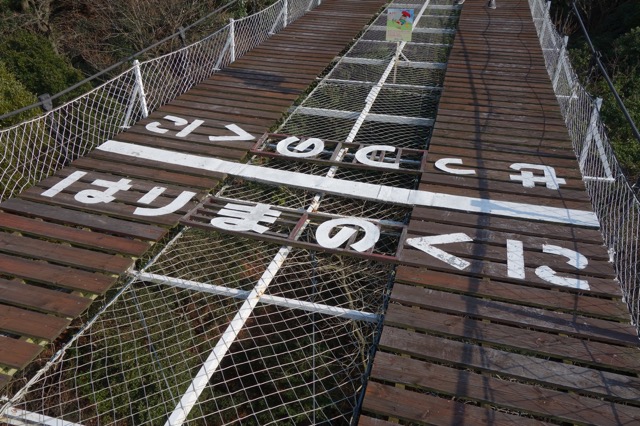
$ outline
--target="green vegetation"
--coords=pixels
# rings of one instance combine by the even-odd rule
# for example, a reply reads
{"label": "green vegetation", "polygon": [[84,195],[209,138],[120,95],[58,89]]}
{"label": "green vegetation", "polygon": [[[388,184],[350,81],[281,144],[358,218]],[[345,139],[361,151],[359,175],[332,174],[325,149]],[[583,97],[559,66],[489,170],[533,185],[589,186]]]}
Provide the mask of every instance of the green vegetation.
{"label": "green vegetation", "polygon": [[[636,0],[578,0],[578,6],[595,48],[602,55],[601,59],[619,94],[636,125],[640,122],[640,3]],[[635,139],[631,129],[601,73],[598,69],[577,21],[570,11],[571,0],[554,1],[556,21],[561,30],[570,37],[569,47],[572,63],[588,91],[595,96],[603,98],[602,115],[608,134],[616,151],[618,159],[632,183],[640,178],[640,142]]]}
{"label": "green vegetation", "polygon": [[[0,0],[0,57],[4,63],[2,71],[3,77],[10,72],[13,77],[2,78],[0,97],[1,114],[35,103],[35,97],[46,93],[55,94],[93,74],[97,73],[153,44],[174,34],[182,27],[186,27],[230,1],[226,0],[191,0],[185,1],[156,0]],[[231,9],[210,18],[185,33],[187,43],[196,41],[225,25],[231,17],[237,18],[257,12],[276,0],[239,0]],[[151,50],[140,58],[142,60],[172,51],[181,46],[183,41],[178,36]],[[32,96],[15,96],[15,87],[10,94],[5,91],[7,85],[15,86],[15,82],[20,83],[20,90],[30,92]],[[75,92],[55,101],[56,106],[90,89],[88,84]],[[122,70],[116,69],[105,78],[112,77]],[[5,126],[16,121],[0,123]]]}
{"label": "green vegetation", "polygon": [[56,53],[47,38],[41,35],[21,29],[3,38],[0,42],[0,55],[3,59],[7,67],[31,93],[38,94],[48,93],[53,94],[60,92],[76,83],[84,78],[83,74],[62,57]]}
{"label": "green vegetation", "polygon": [[[9,112],[13,111],[24,105],[29,105],[37,101],[36,96],[27,89],[6,66],[4,62],[0,61],[0,115]],[[7,121],[6,125],[12,125],[27,119],[34,114],[31,112],[26,112],[13,117]]]}

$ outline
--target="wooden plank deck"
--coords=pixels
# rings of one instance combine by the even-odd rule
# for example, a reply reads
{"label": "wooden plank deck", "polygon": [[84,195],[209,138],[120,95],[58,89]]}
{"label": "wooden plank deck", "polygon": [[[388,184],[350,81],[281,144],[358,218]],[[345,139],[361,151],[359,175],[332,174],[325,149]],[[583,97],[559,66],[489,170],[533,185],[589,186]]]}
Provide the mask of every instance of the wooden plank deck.
{"label": "wooden plank deck", "polygon": [[[14,198],[0,203],[0,334],[0,388],[4,387],[16,371],[23,369],[99,296],[108,291],[154,244],[163,239],[180,218],[224,178],[222,174],[201,172],[95,151]],[[352,40],[383,4],[384,0],[325,0],[321,5],[223,70],[158,110],[116,138],[121,141],[238,161],[244,158],[254,142],[210,142],[207,136],[228,135],[227,125],[235,123],[254,136],[262,135],[280,119],[296,99]],[[190,121],[197,118],[206,121],[186,142],[172,132],[165,134],[150,133],[144,126],[162,119],[167,115],[178,115]],[[117,192],[110,203],[79,203],[75,195],[91,187],[95,192],[86,194],[87,198],[102,197],[92,184],[97,180],[116,182],[122,179],[131,180],[130,189]],[[186,190],[197,192],[193,198],[171,214],[159,216],[134,215],[136,208],[155,208],[165,206]],[[86,173],[52,197],[42,194],[75,173]],[[162,187],[166,190],[149,203],[142,198],[156,187]]]}
{"label": "wooden plank deck", "polygon": [[[465,234],[471,241],[443,245],[447,252],[470,263],[464,270],[405,245],[366,393],[360,423],[368,425],[405,424],[634,424],[640,420],[640,352],[634,331],[597,229],[436,208],[414,208],[408,230],[409,238]],[[104,294],[155,244],[163,239],[185,214],[226,176],[220,173],[177,166],[97,150],[17,197],[0,204],[0,333],[0,389],[10,381],[10,375],[24,368],[100,295]],[[584,210],[591,210],[546,71],[526,0],[498,0],[498,10],[487,10],[482,2],[466,0],[448,68],[443,95],[420,189],[446,194]],[[383,0],[324,0],[322,5],[233,64],[115,137],[117,141],[234,161],[242,160],[254,141],[209,141],[209,136],[229,136],[228,124],[235,123],[256,137],[269,130],[383,4]],[[557,190],[539,182],[529,188],[511,176],[525,176],[512,165],[521,163],[552,168],[564,181]],[[76,196],[89,189],[96,190],[95,180],[131,185],[108,203],[79,203]],[[149,132],[146,126],[156,121],[168,128],[167,115],[205,121],[185,141],[174,131],[162,134]],[[140,216],[136,209],[163,208],[188,190],[196,195],[168,215]],[[582,253],[590,262],[579,271],[567,262],[567,251]],[[566,283],[588,282],[589,288],[573,289],[548,280]],[[165,189],[150,202],[147,198],[157,187]],[[85,201],[105,194],[85,192]]]}
{"label": "wooden plank deck", "polygon": [[[640,420],[640,357],[637,334],[631,324],[598,230],[430,208],[414,208],[409,227],[409,238],[464,233],[474,241],[439,246],[448,253],[470,262],[463,271],[419,250],[406,247],[399,267],[364,400],[360,425],[417,424],[467,425],[490,424],[637,424]],[[571,146],[549,79],[526,0],[498,0],[497,10],[486,9],[486,2],[467,0],[462,9],[458,32],[449,59],[443,92],[427,159],[430,166],[421,178],[420,189],[497,200],[527,200],[532,204],[591,210]],[[511,166],[517,162],[551,167],[567,182],[552,190],[540,182],[529,188],[510,177],[520,173]],[[589,290],[555,285],[540,277],[539,265],[547,265],[560,276],[589,282]],[[566,264],[568,258],[543,251],[549,244],[584,254],[590,264],[580,271]],[[517,273],[509,273],[508,242],[522,248],[513,253],[525,259]],[[470,174],[453,174],[438,168],[435,162],[457,159],[449,168]]]}

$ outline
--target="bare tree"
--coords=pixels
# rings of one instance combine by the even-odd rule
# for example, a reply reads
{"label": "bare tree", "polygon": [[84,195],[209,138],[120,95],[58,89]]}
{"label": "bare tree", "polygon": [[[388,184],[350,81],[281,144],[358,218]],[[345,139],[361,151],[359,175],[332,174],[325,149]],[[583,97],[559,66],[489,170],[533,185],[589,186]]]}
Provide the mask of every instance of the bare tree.
{"label": "bare tree", "polygon": [[[96,70],[102,69],[173,34],[181,27],[194,22],[228,1],[214,0],[189,0],[185,1],[165,0],[88,0],[72,1],[66,0],[68,7],[65,11],[57,16],[55,22],[59,45],[69,57],[74,58],[89,65]],[[228,16],[221,16],[206,23],[195,31],[203,35],[226,20]],[[158,54],[176,47],[177,41],[172,44],[162,46],[153,53]],[[44,0],[23,0],[27,1],[46,1]],[[197,34],[189,34],[193,39]]]}

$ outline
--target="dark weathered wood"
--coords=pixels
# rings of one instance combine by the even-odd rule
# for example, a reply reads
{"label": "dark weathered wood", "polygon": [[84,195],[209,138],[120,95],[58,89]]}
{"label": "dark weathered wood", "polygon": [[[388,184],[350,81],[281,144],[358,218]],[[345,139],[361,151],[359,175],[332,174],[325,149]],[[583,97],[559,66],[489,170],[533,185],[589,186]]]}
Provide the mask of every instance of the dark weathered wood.
{"label": "dark weathered wood", "polygon": [[53,340],[63,331],[70,321],[66,318],[62,318],[35,312],[20,308],[9,306],[3,306],[0,310],[0,330],[9,333],[16,335],[20,335],[49,340]]}
{"label": "dark weathered wood", "polygon": [[526,418],[495,411],[489,408],[483,408],[454,401],[450,398],[441,398],[437,396],[415,392],[374,382],[370,382],[367,387],[363,409],[369,412],[422,425],[461,425],[465,424],[474,425],[484,424],[499,425],[540,425],[541,423]]}
{"label": "dark weathered wood", "polygon": [[526,352],[534,356],[560,358],[574,362],[634,373],[640,371],[640,360],[637,354],[637,348],[632,346],[622,346],[599,342],[593,342],[576,337],[572,337],[560,334],[530,330],[526,323],[515,327],[473,318],[417,309],[397,304],[391,304],[385,318],[385,325],[411,329],[455,338],[472,340],[476,342],[504,348],[511,348],[518,352]]}
{"label": "dark weathered wood", "polygon": [[400,266],[396,272],[396,282],[422,286],[427,288],[465,294],[475,295],[495,300],[510,301],[518,305],[532,306],[536,307],[610,319],[622,322],[627,322],[629,317],[628,309],[616,298],[604,298],[558,291],[552,291],[524,286],[499,280],[487,280],[450,273],[440,272],[407,266]]}
{"label": "dark weathered wood", "polygon": [[[640,378],[602,371],[542,358],[537,358],[529,355],[504,351],[485,346],[480,346],[390,327],[386,327],[380,341],[380,347],[386,351],[399,352],[422,359],[453,365],[464,368],[473,368],[493,374],[536,383],[549,387],[568,390],[581,394],[622,400],[637,401],[638,389],[640,385]],[[635,408],[636,412],[640,415],[640,408]]]}
{"label": "dark weathered wood", "polygon": [[[634,424],[640,422],[640,358],[638,337],[629,315],[598,229],[435,208],[413,208],[407,238],[465,233],[473,242],[449,243],[439,248],[471,263],[462,270],[408,245],[403,247],[377,353],[365,395],[361,423],[388,422],[459,425],[496,424],[499,420],[484,418],[485,412],[455,414],[456,401],[465,401],[464,410],[486,408],[494,415],[504,411],[518,415],[516,424],[526,420],[567,424]],[[574,152],[546,69],[527,1],[521,0],[497,0],[497,10],[486,9],[486,2],[467,1],[463,4],[458,29],[449,58],[436,120],[419,189],[432,192],[563,208],[591,210]],[[554,167],[557,176],[567,180],[557,191],[538,184],[531,189],[512,179],[514,162]],[[542,282],[534,271],[545,264],[563,276],[588,280],[590,292]],[[522,241],[524,253],[524,280],[507,276],[506,240]],[[542,251],[543,244],[577,251],[588,258],[589,266],[579,271]],[[473,175],[453,175],[434,166],[440,159],[461,159],[451,168],[475,171]],[[430,416],[450,410],[443,421]]]}
{"label": "dark weathered wood", "polygon": [[63,208],[62,207],[39,203],[18,199],[10,199],[0,204],[0,209],[17,214],[23,214],[32,217],[42,218],[51,221],[51,222],[84,227],[97,231],[107,232],[112,234],[147,240],[159,240],[166,234],[167,230],[163,228],[152,225],[147,225],[123,220],[101,215],[90,214],[86,212]]}
{"label": "dark weathered wood", "polygon": [[395,284],[392,298],[394,302],[452,314],[469,315],[479,319],[485,319],[493,322],[526,327],[534,329],[559,333],[600,341],[637,346],[637,336],[634,328],[631,324],[584,317],[541,309],[515,305],[511,303],[499,302],[468,296],[460,295],[401,284]]}
{"label": "dark weathered wood", "polygon": [[358,424],[362,426],[392,426],[397,424],[395,423],[389,422],[384,420],[378,419],[372,417],[361,415],[363,416],[360,416]]}
{"label": "dark weathered wood", "polygon": [[[45,203],[64,208],[77,209],[82,213],[89,213],[108,216],[141,223],[145,225],[151,223],[160,226],[175,226],[181,217],[181,213],[176,213],[160,216],[155,216],[143,217],[134,215],[135,206],[115,201],[110,203],[88,204],[82,204],[76,201],[74,197],[75,193],[62,192],[58,194],[53,198],[46,197],[41,194],[48,188],[43,188],[36,186],[23,191],[20,195],[20,198],[28,201],[40,203]],[[118,194],[118,198],[125,197],[129,197],[133,194]],[[182,214],[189,210],[189,204],[182,209]],[[191,207],[195,206],[195,200],[190,203]]]}
{"label": "dark weathered wood", "polygon": [[640,420],[640,412],[634,408],[628,408],[620,404],[604,402],[600,400],[526,384],[500,379],[466,370],[462,370],[401,357],[385,353],[379,353],[376,358],[376,364],[372,372],[372,377],[383,381],[403,384],[415,388],[459,398],[469,398],[506,409],[513,409],[533,415],[549,417],[561,421],[572,423],[597,424],[607,424],[612,418],[616,418],[623,424]]}
{"label": "dark weathered wood", "polygon": [[79,248],[70,247],[33,238],[31,238],[0,232],[0,252],[3,252],[18,256],[33,258],[67,266],[108,273],[122,274],[134,265],[133,259],[93,251]]}
{"label": "dark weathered wood", "polygon": [[22,369],[25,367],[42,351],[42,347],[36,344],[0,335],[0,365],[6,366],[11,368]]}
{"label": "dark weathered wood", "polygon": [[132,239],[113,236],[97,232],[57,224],[7,213],[0,212],[0,228],[17,231],[27,235],[65,242],[78,246],[105,251],[118,253],[135,256],[139,256],[146,251],[150,247],[150,243]]}
{"label": "dark weathered wood", "polygon": [[428,221],[481,228],[491,230],[520,233],[524,235],[540,236],[551,235],[556,239],[571,241],[577,241],[596,244],[603,244],[602,236],[597,229],[568,226],[556,224],[503,217],[474,213],[452,211],[443,209],[423,208],[413,208],[411,221]]}
{"label": "dark weathered wood", "polygon": [[4,279],[0,279],[0,302],[11,305],[48,313],[55,315],[72,318],[79,316],[90,304],[92,299],[42,287],[27,284],[14,280],[10,281]]}
{"label": "dark weathered wood", "polygon": [[[565,272],[570,275],[582,275],[590,277],[615,278],[613,269],[607,259],[589,259],[588,265],[578,271],[574,268],[566,263],[566,259],[560,257],[542,253],[542,244],[537,246],[525,248],[525,266],[533,268],[542,265],[547,265],[559,272]],[[457,245],[453,244],[447,247],[449,253],[468,259],[475,258],[487,261],[487,262],[506,263],[506,240],[494,244],[489,242],[489,244],[482,240],[475,240],[472,242]],[[410,225],[408,237],[412,238],[416,237],[423,236],[423,233],[417,230],[417,226],[411,227]],[[407,250],[407,261],[411,255],[420,256],[420,254]],[[515,240],[520,240],[516,236]],[[576,249],[572,245],[571,249]]]}
{"label": "dark weathered wood", "polygon": [[0,254],[0,272],[2,274],[51,286],[58,286],[63,288],[96,294],[102,294],[112,286],[116,281],[116,277],[45,263],[45,262]]}
{"label": "dark weathered wood", "polygon": [[[474,257],[461,257],[471,264],[461,273],[470,276],[509,281],[523,285],[545,288],[555,291],[566,291],[579,294],[588,293],[598,296],[610,297],[621,294],[620,288],[613,279],[595,277],[585,274],[580,271],[568,271],[561,275],[564,277],[587,280],[590,287],[589,291],[552,284],[538,277],[535,272],[536,268],[524,266],[525,280],[506,278],[507,266],[504,259],[499,262],[493,262],[480,256]],[[438,271],[449,272],[459,272],[455,267],[419,250],[405,248],[400,255],[401,263],[413,266],[425,266]],[[455,248],[448,253],[459,253],[456,248],[456,244],[450,244],[447,248]],[[478,253],[482,252],[484,248],[478,248]],[[456,243],[460,246],[466,243]]]}
{"label": "dark weathered wood", "polygon": [[[198,190],[213,188],[225,177],[221,174],[212,172],[194,175],[192,170],[170,165],[160,168],[156,162],[117,154],[100,151],[94,151],[87,156],[75,161],[72,166],[85,171],[94,170],[107,173],[123,173],[135,179],[143,179],[154,182],[162,186],[169,184],[180,185],[195,192],[201,192]],[[123,138],[122,142],[136,142]]]}
{"label": "dark weathered wood", "polygon": [[[570,242],[571,249],[576,250],[588,257],[589,261],[609,262],[609,255],[607,249],[602,244],[586,243],[570,239],[569,240],[553,234],[541,235],[528,235],[515,231],[505,232],[495,229],[485,229],[482,223],[478,223],[475,227],[460,223],[452,224],[440,223],[434,214],[434,221],[428,220],[411,220],[408,231],[417,235],[439,235],[456,232],[463,232],[476,242],[504,248],[508,239],[521,241],[525,250],[529,251],[527,258],[535,252],[540,253],[543,244],[555,244],[563,246]],[[546,229],[552,230],[561,226],[549,225]],[[610,274],[610,264],[605,274]]]}

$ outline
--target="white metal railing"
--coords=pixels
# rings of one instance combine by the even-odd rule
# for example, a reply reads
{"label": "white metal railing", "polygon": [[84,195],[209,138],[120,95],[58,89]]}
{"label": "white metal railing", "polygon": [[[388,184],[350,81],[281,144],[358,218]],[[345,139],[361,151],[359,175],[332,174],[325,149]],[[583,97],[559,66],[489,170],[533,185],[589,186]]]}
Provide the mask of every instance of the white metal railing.
{"label": "white metal railing", "polygon": [[601,223],[601,230],[605,243],[609,249],[625,301],[629,308],[633,324],[640,330],[640,262],[638,249],[640,237],[640,202],[628,182],[618,162],[607,136],[599,114],[601,99],[595,99],[581,86],[569,60],[566,50],[567,39],[562,37],[556,32],[549,14],[549,5],[542,0],[529,0],[534,22],[536,26],[548,71],[577,156],[584,183],[595,211]]}
{"label": "white metal railing", "polygon": [[280,0],[267,8],[253,15],[232,21],[223,28],[199,41],[166,55],[142,62],[135,61],[129,69],[85,94],[38,117],[0,131],[0,202],[15,195],[52,174],[71,161],[86,154],[98,145],[209,77],[235,60],[321,3],[321,0]]}

